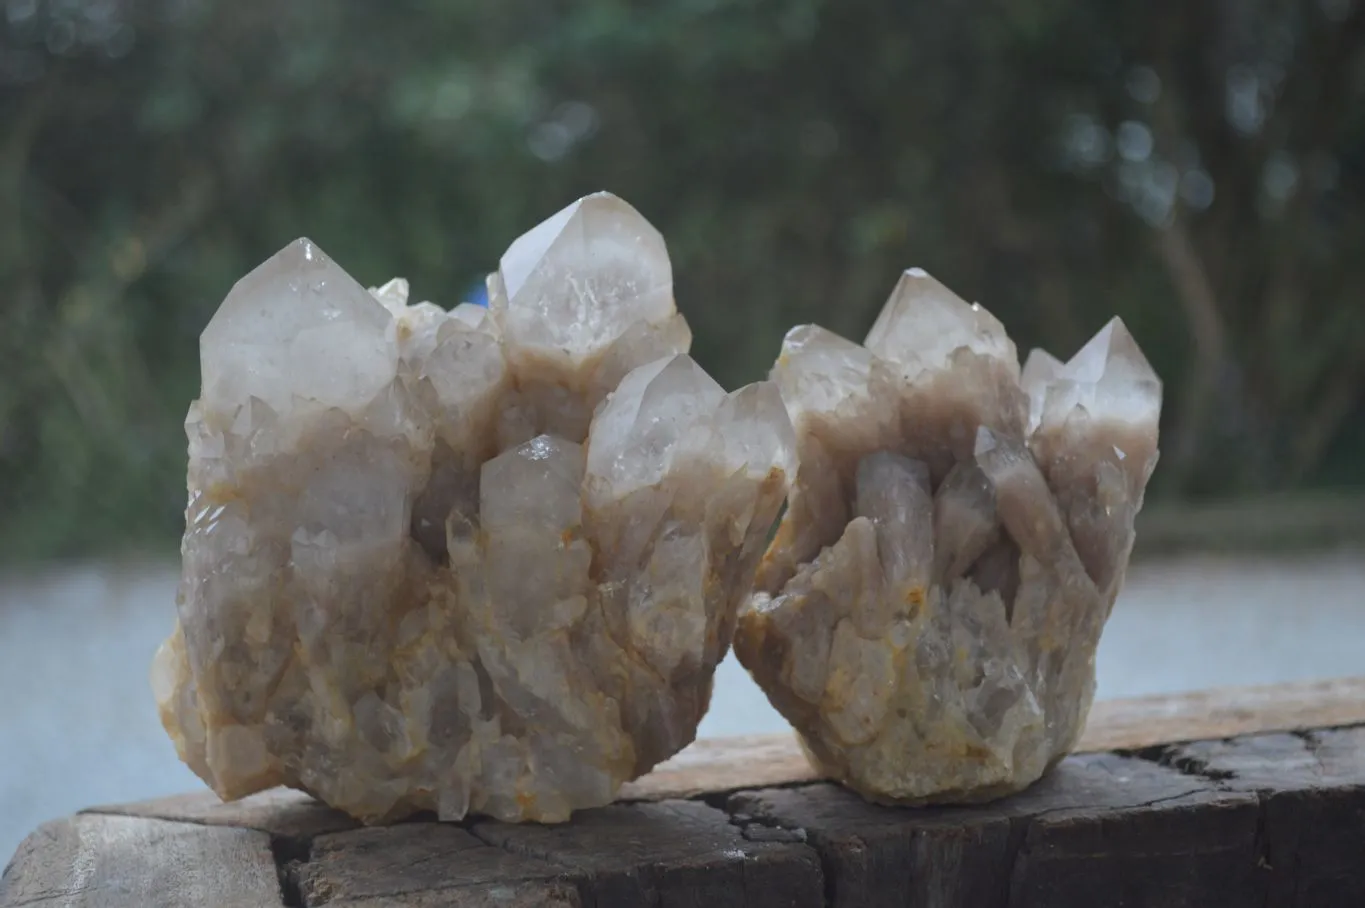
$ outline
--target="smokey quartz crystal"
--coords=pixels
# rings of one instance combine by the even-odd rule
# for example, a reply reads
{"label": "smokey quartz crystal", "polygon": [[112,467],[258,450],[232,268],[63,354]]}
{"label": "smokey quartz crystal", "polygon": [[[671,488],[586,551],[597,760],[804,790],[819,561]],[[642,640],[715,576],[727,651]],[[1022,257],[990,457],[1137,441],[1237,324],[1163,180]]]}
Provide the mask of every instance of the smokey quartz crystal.
{"label": "smokey quartz crystal", "polygon": [[1120,319],[1114,319],[1067,363],[1035,350],[1022,370],[1003,325],[981,306],[968,304],[920,269],[905,272],[862,346],[811,325],[793,328],[772,371],[797,431],[798,469],[788,509],[759,570],[756,592],[739,617],[735,651],[778,710],[794,725],[815,768],[877,801],[904,803],[980,801],[1021,790],[1075,746],[1093,697],[1095,649],[1124,577],[1145,488],[1156,462],[1162,385]]}
{"label": "smokey quartz crystal", "polygon": [[162,720],[182,759],[221,796],[231,800],[277,784],[298,788],[365,821],[391,820],[424,809],[453,820],[472,812],[508,820],[563,821],[574,809],[610,803],[620,786],[691,743],[794,467],[795,436],[776,385],[764,381],[728,394],[686,355],[691,334],[673,302],[671,265],[661,235],[630,205],[604,192],[575,202],[513,243],[489,279],[490,307],[409,305],[402,279],[368,291],[306,238],[293,242],[236,284],[201,336],[202,392],[188,413],[189,488],[177,627],[155,657],[152,681]]}

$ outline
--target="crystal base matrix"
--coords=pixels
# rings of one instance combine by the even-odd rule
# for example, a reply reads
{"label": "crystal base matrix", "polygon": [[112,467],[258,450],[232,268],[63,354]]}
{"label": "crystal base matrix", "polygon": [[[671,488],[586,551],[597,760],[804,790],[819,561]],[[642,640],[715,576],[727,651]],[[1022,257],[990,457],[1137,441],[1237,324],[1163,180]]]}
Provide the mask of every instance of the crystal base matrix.
{"label": "crystal base matrix", "polygon": [[968,304],[920,269],[905,272],[862,346],[811,325],[792,329],[772,370],[796,427],[799,466],[790,504],[758,575],[757,591],[739,619],[735,651],[778,710],[794,725],[816,770],[875,800],[899,803],[986,801],[1024,788],[1074,747],[1093,696],[1095,649],[1123,579],[1133,540],[1133,524],[1156,460],[1161,384],[1121,321],[1114,319],[1066,364],[1035,350],[1021,370],[1015,348],[999,321],[978,305]]}
{"label": "crystal base matrix", "polygon": [[290,245],[236,284],[201,337],[202,392],[188,414],[189,488],[177,628],[155,657],[152,681],[162,719],[183,760],[221,796],[229,800],[284,783],[367,821],[391,820],[424,809],[453,820],[472,812],[508,820],[563,821],[574,809],[610,803],[619,787],[690,743],[710,700],[713,669],[728,649],[736,616],[794,471],[794,436],[777,387],[764,381],[727,394],[686,354],[692,336],[673,303],[671,267],[662,236],[632,207],[605,192],[577,201],[512,243],[489,282],[490,308],[408,303],[405,281],[367,291],[307,239]]}

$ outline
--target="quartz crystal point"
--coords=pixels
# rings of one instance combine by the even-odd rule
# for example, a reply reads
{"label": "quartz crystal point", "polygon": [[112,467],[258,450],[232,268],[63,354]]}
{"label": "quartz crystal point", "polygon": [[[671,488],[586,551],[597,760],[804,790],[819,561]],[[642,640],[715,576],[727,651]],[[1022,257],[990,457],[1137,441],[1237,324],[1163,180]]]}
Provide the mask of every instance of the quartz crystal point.
{"label": "quartz crystal point", "polygon": [[922,271],[906,271],[862,347],[810,325],[791,330],[772,373],[795,425],[798,472],[787,511],[760,568],[756,591],[739,617],[735,650],[776,708],[793,723],[815,768],[877,801],[906,803],[969,802],[1002,796],[1029,786],[1076,744],[1094,692],[1094,651],[1122,581],[1133,540],[1133,523],[1156,460],[1161,384],[1121,321],[1114,319],[1067,364],[1035,350],[1022,371],[1002,325],[982,308],[964,302]]}
{"label": "quartz crystal point", "polygon": [[201,337],[203,390],[186,419],[190,460],[178,626],[154,659],[152,679],[161,717],[183,760],[224,799],[285,784],[367,821],[389,820],[424,809],[453,820],[472,812],[508,820],[563,821],[574,809],[608,803],[620,786],[689,744],[709,703],[712,681],[795,469],[795,437],[778,388],[766,381],[727,394],[686,355],[690,334],[672,301],[670,263],[659,233],[623,201],[602,193],[573,204],[514,243],[491,278],[492,308],[410,305],[404,280],[367,291],[306,239],[291,244],[235,285]]}
{"label": "quartz crystal point", "polygon": [[518,392],[505,401],[501,431],[503,445],[523,441],[544,431],[582,438],[596,405],[637,365],[689,349],[691,331],[673,303],[671,266],[662,235],[624,201],[608,193],[597,193],[575,202],[513,242],[489,281],[489,307],[504,331],[508,363]]}

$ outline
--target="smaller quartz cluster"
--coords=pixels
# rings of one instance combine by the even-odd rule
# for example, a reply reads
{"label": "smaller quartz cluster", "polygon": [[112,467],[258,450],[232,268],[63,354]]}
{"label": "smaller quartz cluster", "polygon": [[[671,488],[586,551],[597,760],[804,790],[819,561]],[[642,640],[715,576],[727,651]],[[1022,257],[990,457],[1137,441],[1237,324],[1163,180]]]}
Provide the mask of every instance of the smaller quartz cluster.
{"label": "smaller quartz cluster", "polygon": [[1066,364],[1036,349],[1022,369],[1002,324],[982,307],[966,303],[920,269],[904,273],[862,346],[810,325],[792,329],[772,370],[797,430],[798,472],[787,513],[758,573],[757,591],[739,619],[735,651],[777,708],[796,728],[815,768],[875,800],[912,803],[986,800],[1026,788],[1075,745],[1093,696],[1095,648],[1124,578],[1144,489],[1157,461],[1161,384],[1120,319],[1112,320]]}
{"label": "smaller quartz cluster", "polygon": [[367,291],[307,239],[293,243],[235,284],[201,337],[202,393],[188,411],[189,488],[177,628],[155,657],[152,681],[161,717],[183,760],[224,799],[283,784],[303,790],[365,821],[393,819],[424,809],[454,820],[472,811],[506,820],[563,821],[574,809],[610,803],[620,786],[691,743],[794,467],[795,437],[777,387],[764,381],[728,394],[686,355],[691,333],[673,304],[671,267],[662,236],[636,211],[615,196],[600,193],[574,203],[512,243],[489,282],[490,307],[408,305],[405,281]]}

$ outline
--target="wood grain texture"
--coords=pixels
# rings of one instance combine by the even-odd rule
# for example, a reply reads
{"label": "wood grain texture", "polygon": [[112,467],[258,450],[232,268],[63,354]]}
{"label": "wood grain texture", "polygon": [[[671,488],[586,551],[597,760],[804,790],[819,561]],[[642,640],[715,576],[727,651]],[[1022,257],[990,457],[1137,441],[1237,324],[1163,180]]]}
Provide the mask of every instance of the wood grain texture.
{"label": "wood grain texture", "polygon": [[1103,701],[1094,704],[1078,751],[1089,752],[1142,748],[1168,743],[1215,739],[1272,732],[1284,732],[1365,724],[1365,676],[1312,682],[1213,689],[1189,693]]}
{"label": "wood grain texture", "polygon": [[270,908],[284,904],[268,835],[254,830],[175,823],[135,817],[81,815],[44,824],[22,843],[0,880],[0,906],[7,908],[185,908],[202,905],[217,908]]}
{"label": "wood grain texture", "polygon": [[584,906],[655,905],[682,908],[815,908],[823,904],[823,881],[818,855],[793,836],[788,842],[750,836],[723,811],[696,801],[668,801],[630,806],[615,806],[579,812],[573,823],[557,826],[515,825],[489,821],[477,824],[473,830],[478,837],[513,853],[551,861],[583,879]]}
{"label": "wood grain texture", "polygon": [[409,893],[402,896],[370,898],[344,902],[344,908],[582,908],[583,903],[576,888],[570,885],[537,883],[479,885],[427,892]]}
{"label": "wood grain texture", "polygon": [[97,806],[83,810],[82,814],[133,816],[218,826],[233,826],[260,830],[276,836],[307,837],[358,828],[361,824],[341,811],[327,807],[306,794],[283,788],[275,788],[226,804],[210,791],[206,790],[127,804]]}
{"label": "wood grain texture", "polygon": [[1263,802],[1256,871],[1268,904],[1296,908],[1358,908],[1365,903],[1365,727],[1317,731],[1299,735],[1279,734],[1244,737],[1229,741],[1199,742],[1172,748],[1164,758],[1186,770],[1215,778],[1223,789],[1255,792]]}
{"label": "wood grain texture", "polygon": [[[737,794],[729,801],[731,810],[803,832],[821,854],[831,884],[829,904],[846,908],[891,904],[993,908],[1046,906],[1169,905],[1245,905],[1253,862],[1258,799],[1253,795],[1221,791],[1213,784],[1146,761],[1108,755],[1069,758],[1034,788],[1018,796],[981,807],[910,810],[875,806],[838,787],[826,784]],[[1183,900],[1191,892],[1205,901]]]}
{"label": "wood grain texture", "polygon": [[697,797],[706,793],[815,781],[821,777],[810,767],[793,733],[776,734],[728,737],[699,740],[643,777],[622,787],[617,799],[624,801],[643,801]]}
{"label": "wood grain texture", "polygon": [[791,736],[701,741],[624,793],[631,801],[576,813],[572,822],[556,826],[512,825],[476,818],[448,825],[423,819],[367,829],[299,794],[276,790],[224,805],[207,792],[95,809],[42,827],[25,841],[0,880],[0,908],[36,906],[334,908],[610,908],[635,905],[740,908],[897,905],[912,908],[1218,908],[1362,908],[1365,895],[1365,681],[1351,680],[1098,704],[1084,744],[1117,750],[1071,756],[1027,792],[984,806],[910,809],[876,806],[837,786],[814,780]]}
{"label": "wood grain texture", "polygon": [[821,906],[823,886],[818,855],[798,841],[774,841],[762,834],[752,839],[722,811],[697,802],[667,802],[628,807],[617,806],[579,812],[572,823],[557,826],[513,825],[484,820],[469,827],[423,822],[321,835],[314,840],[306,859],[293,869],[304,904],[346,906],[474,904],[578,905],[584,908],[639,905],[752,908]]}
{"label": "wood grain texture", "polygon": [[347,906],[391,903],[401,905],[424,904],[416,898],[421,894],[426,904],[463,904],[496,897],[499,890],[526,900],[577,891],[575,876],[554,863],[492,847],[457,825],[434,823],[404,823],[389,827],[375,827],[322,835],[313,840],[305,861],[294,870],[303,904]]}
{"label": "wood grain texture", "polygon": [[[1269,686],[1216,689],[1183,694],[1100,701],[1093,706],[1077,753],[1137,750],[1167,744],[1279,731],[1294,731],[1365,724],[1365,677]],[[702,793],[812,782],[820,778],[809,766],[793,733],[700,740],[640,779],[623,787],[620,798],[629,801],[695,797]]]}

